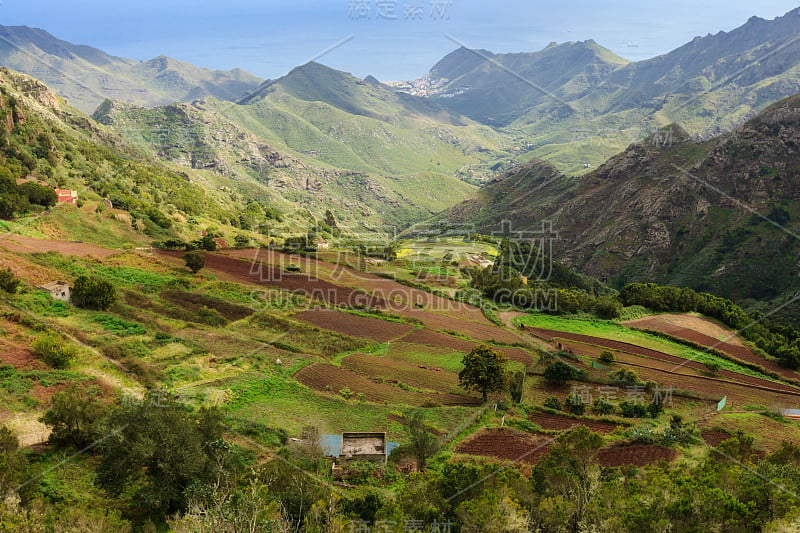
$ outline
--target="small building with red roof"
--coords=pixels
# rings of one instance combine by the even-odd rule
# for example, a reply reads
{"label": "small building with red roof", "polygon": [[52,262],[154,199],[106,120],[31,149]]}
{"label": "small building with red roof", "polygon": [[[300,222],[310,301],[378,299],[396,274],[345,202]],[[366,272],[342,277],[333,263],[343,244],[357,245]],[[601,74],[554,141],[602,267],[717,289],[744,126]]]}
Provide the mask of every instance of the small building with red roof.
{"label": "small building with red roof", "polygon": [[66,203],[77,206],[78,192],[74,190],[66,189],[55,189],[57,197],[57,203]]}

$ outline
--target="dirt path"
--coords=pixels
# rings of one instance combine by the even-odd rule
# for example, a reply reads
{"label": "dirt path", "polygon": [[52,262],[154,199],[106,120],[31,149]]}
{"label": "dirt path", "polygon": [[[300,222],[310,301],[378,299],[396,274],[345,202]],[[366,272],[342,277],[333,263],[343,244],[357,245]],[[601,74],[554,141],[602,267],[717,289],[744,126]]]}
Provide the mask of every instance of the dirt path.
{"label": "dirt path", "polygon": [[498,313],[498,316],[505,325],[527,343],[531,343],[537,346],[541,349],[549,351],[555,351],[555,347],[538,337],[521,333],[519,331],[525,331],[517,328],[513,322],[517,317],[526,316],[526,313],[517,311],[504,311]]}

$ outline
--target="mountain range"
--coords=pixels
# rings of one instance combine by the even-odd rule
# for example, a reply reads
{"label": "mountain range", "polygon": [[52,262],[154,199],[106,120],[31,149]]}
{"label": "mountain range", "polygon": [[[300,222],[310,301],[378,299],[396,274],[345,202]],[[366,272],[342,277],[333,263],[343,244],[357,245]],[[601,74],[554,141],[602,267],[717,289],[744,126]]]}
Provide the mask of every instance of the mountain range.
{"label": "mountain range", "polygon": [[728,131],[770,104],[800,91],[800,11],[799,7],[771,21],[753,17],[736,30],[699,37],[668,53],[644,61],[628,62],[591,40],[573,43],[551,44],[542,51],[531,53],[496,54],[485,50],[458,49],[436,64],[424,78],[408,85],[441,105],[478,121],[504,130],[523,133],[530,148],[517,162],[536,157],[550,161],[567,173],[583,173],[586,166],[594,167],[635,141],[670,123],[679,122],[693,137],[706,138]]}
{"label": "mountain range", "polygon": [[73,44],[57,38],[43,30],[24,26],[0,26],[0,65],[39,79],[81,111],[91,114],[106,98],[147,106],[165,105],[178,101],[190,101],[211,96],[226,100],[235,100],[265,81],[241,69],[218,71],[197,67],[191,64],[163,56],[144,61],[116,57],[90,46]]}
{"label": "mountain range", "polygon": [[[785,301],[800,287],[797,257],[800,252],[800,210],[796,199],[800,196],[800,94],[772,105],[733,131],[705,141],[696,141],[678,125],[672,124],[615,156],[589,174],[578,177],[564,175],[549,163],[538,159],[494,179],[470,200],[462,202],[437,218],[444,225],[469,223],[489,234],[505,224],[513,231],[537,229],[544,220],[551,221],[558,234],[555,256],[568,265],[618,287],[631,282],[652,282],[691,287],[743,301]],[[782,310],[781,315],[796,313],[797,305]]]}
{"label": "mountain range", "polygon": [[[694,287],[744,301],[779,301],[796,288],[796,227],[798,115],[800,83],[800,8],[770,21],[753,17],[737,30],[697,38],[674,51],[646,61],[629,62],[591,40],[550,45],[537,53],[507,54],[461,48],[439,61],[423,79],[388,85],[372,77],[362,79],[311,61],[274,80],[262,80],[241,71],[215,72],[165,58],[142,62],[113,57],[94,48],[66,43],[42,31],[23,27],[2,28],[0,61],[43,79],[53,90],[93,112],[93,120],[72,109],[67,113],[89,139],[101,131],[104,144],[188,181],[218,198],[221,206],[209,215],[222,225],[240,226],[235,213],[251,203],[286,214],[283,229],[301,230],[315,224],[328,210],[341,222],[367,228],[387,224],[406,226],[433,216],[435,222],[476,224],[486,232],[508,219],[516,230],[534,230],[543,219],[553,220],[560,235],[559,260],[612,285],[648,280]],[[91,174],[70,172],[61,181],[133,204],[125,188]],[[144,187],[148,209],[138,207],[140,220],[153,208],[191,219],[193,213],[170,203],[154,182]],[[10,74],[9,94],[26,93],[29,82]],[[776,250],[779,256],[765,266],[760,258]],[[53,118],[44,109],[36,109],[45,122]]]}

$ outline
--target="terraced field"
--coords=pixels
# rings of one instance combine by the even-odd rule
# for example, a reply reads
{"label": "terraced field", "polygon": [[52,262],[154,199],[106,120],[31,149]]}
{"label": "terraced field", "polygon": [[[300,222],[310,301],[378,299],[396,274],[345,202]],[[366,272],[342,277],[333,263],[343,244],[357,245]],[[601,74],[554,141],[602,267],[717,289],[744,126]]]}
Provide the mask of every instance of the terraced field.
{"label": "terraced field", "polygon": [[372,340],[383,343],[398,339],[408,334],[415,329],[412,325],[374,318],[360,316],[331,309],[324,309],[320,308],[301,312],[293,315],[295,319],[310,323],[319,327],[348,335]]}
{"label": "terraced field", "polygon": [[416,388],[442,393],[459,393],[458,375],[440,368],[421,365],[415,365],[394,360],[384,357],[379,357],[362,354],[356,354],[345,358],[342,362],[342,368],[352,371],[368,378],[396,385],[404,383]]}
{"label": "terraced field", "polygon": [[461,442],[456,448],[456,452],[461,454],[481,456],[527,464],[535,464],[548,453],[554,438],[542,435],[535,435],[508,428],[487,428]]}
{"label": "terraced field", "polygon": [[536,424],[543,429],[561,431],[568,430],[581,425],[588,427],[592,431],[603,434],[608,434],[614,432],[617,428],[626,427],[626,424],[617,424],[610,422],[572,418],[568,416],[544,412],[535,412],[529,414],[528,419]]}
{"label": "terraced field", "polygon": [[[758,365],[787,379],[800,380],[800,372],[782,367],[775,362],[763,357],[744,344],[735,332],[729,331],[722,335],[714,336],[684,326],[676,325],[674,315],[663,316],[658,315],[651,317],[647,317],[627,322],[626,325],[635,328],[662,332],[672,336],[690,341],[704,347],[722,352],[740,361],[751,364]],[[702,323],[698,326],[710,333],[715,331]],[[717,328],[725,331],[723,327]]]}
{"label": "terraced field", "polygon": [[614,467],[628,465],[640,467],[651,464],[657,463],[662,460],[669,462],[675,459],[679,454],[678,450],[669,447],[643,444],[617,444],[599,450],[595,457],[596,462],[605,467]]}
{"label": "terraced field", "polygon": [[[438,347],[461,352],[469,352],[475,345],[475,343],[460,338],[426,329],[419,329],[410,333],[402,338],[403,341],[420,345],[425,345]],[[533,358],[531,354],[523,349],[511,347],[496,347],[492,347],[501,353],[510,360],[529,364],[533,362]]]}
{"label": "terraced field", "polygon": [[[691,369],[702,371],[707,368],[698,362],[628,343],[599,337],[537,328],[526,327],[525,330],[548,340],[556,342],[560,339],[570,340],[578,343],[591,345],[639,356],[641,357],[674,364],[671,371],[676,372],[685,367]],[[800,398],[800,389],[791,385],[725,369],[715,371],[720,377],[746,384],[763,391],[784,393]],[[709,388],[719,388],[719,386],[709,382]],[[727,381],[716,379],[715,383],[724,383]],[[574,348],[576,344],[569,344]]]}
{"label": "terraced field", "polygon": [[314,390],[331,394],[340,394],[341,390],[348,389],[355,395],[363,394],[364,400],[371,402],[388,404],[417,406],[426,405],[459,406],[471,406],[480,405],[480,399],[459,394],[437,393],[427,393],[411,391],[389,384],[377,382],[358,373],[330,365],[316,363],[307,366],[298,371],[294,376],[299,382]]}

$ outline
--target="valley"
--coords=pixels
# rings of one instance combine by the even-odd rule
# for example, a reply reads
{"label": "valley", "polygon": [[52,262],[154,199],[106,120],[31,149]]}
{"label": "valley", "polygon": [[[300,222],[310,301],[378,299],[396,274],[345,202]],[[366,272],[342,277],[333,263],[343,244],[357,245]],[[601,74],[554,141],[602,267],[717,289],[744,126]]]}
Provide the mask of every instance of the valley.
{"label": "valley", "polygon": [[[650,531],[789,532],[800,523],[800,334],[798,283],[800,104],[799,9],[770,20],[753,17],[735,29],[697,38],[657,57],[630,62],[592,39],[551,43],[539,51],[507,53],[461,47],[446,55],[418,80],[386,82],[323,65],[340,57],[337,45],[272,80],[239,69],[213,70],[168,57],[127,59],[26,26],[0,26],[0,502],[0,532],[346,533],[372,531],[551,533]],[[265,55],[280,53],[259,41]]]}

